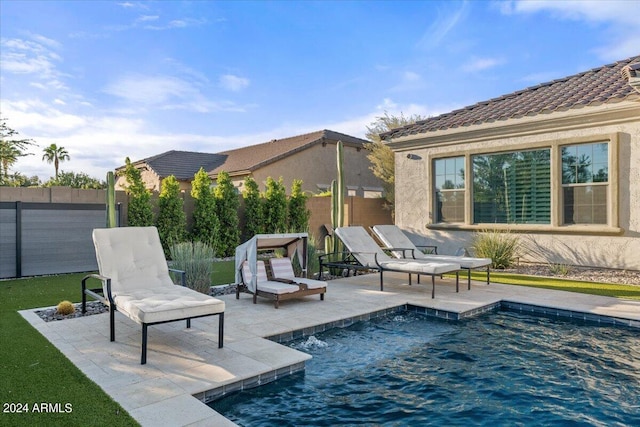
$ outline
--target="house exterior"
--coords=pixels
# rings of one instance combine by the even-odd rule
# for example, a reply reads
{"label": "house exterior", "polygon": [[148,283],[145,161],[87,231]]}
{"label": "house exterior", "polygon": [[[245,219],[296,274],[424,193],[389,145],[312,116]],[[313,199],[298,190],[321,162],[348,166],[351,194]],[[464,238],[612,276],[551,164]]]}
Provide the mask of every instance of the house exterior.
{"label": "house exterior", "polygon": [[525,248],[522,258],[529,261],[640,270],[640,55],[631,58],[482,102],[381,134],[381,138],[395,151],[396,189],[395,223],[412,235],[416,243],[437,242],[440,253],[454,253],[457,248],[470,246],[474,233],[483,230],[509,230],[518,234]]}
{"label": "house exterior", "polygon": [[[328,190],[332,180],[337,177],[336,154],[337,141],[343,141],[345,179],[349,195],[367,197],[380,197],[382,193],[382,184],[369,168],[371,164],[367,157],[368,152],[363,146],[370,141],[328,130],[319,131],[282,139],[275,139],[264,143],[217,153],[203,153],[173,150],[135,162],[134,165],[141,170],[143,179],[149,189],[160,191],[162,179],[174,174],[180,183],[182,190],[189,191],[196,172],[202,167],[206,170],[211,178],[215,181],[219,172],[223,171],[228,172],[237,190],[242,191],[243,181],[248,176],[252,176],[263,190],[268,176],[276,180],[282,177],[288,193],[294,179],[303,179],[303,190],[314,194]],[[124,177],[120,176],[116,182],[116,188],[120,189],[126,186]],[[124,171],[124,165],[116,171]]]}

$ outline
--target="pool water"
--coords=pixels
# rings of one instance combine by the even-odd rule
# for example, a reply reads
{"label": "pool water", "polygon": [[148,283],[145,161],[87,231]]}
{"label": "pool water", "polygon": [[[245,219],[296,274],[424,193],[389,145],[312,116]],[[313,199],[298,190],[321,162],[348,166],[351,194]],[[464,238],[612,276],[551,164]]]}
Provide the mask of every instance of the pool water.
{"label": "pool water", "polygon": [[344,329],[336,329],[290,343],[291,347],[312,354],[314,358],[306,363],[306,371],[254,389],[235,394],[210,404],[213,408],[241,426],[346,426],[350,425],[401,426],[439,425],[455,426],[482,425],[547,425],[640,426],[640,334],[635,329],[582,324],[503,311],[460,322],[445,322],[408,312],[359,323]]}

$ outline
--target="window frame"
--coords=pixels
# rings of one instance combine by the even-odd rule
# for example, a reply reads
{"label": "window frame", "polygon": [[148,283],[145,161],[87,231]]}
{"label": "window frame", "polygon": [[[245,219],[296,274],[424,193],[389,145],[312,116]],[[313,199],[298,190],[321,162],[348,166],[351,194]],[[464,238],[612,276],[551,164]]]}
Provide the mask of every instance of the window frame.
{"label": "window frame", "polygon": [[[518,232],[551,232],[585,234],[619,234],[623,232],[619,227],[619,147],[620,133],[609,133],[535,142],[519,143],[499,148],[484,147],[465,150],[461,149],[427,155],[428,176],[431,180],[429,193],[430,203],[429,222],[425,227],[432,229],[491,230],[510,230]],[[550,149],[551,174],[550,191],[551,217],[550,224],[484,223],[473,223],[473,168],[472,157],[476,155],[486,155],[524,151],[528,151],[545,148]],[[591,143],[608,143],[608,155],[607,224],[564,224],[564,219],[562,171],[562,147],[569,145],[588,144]],[[435,160],[461,156],[465,157],[465,218],[464,223],[454,223],[436,222],[437,196],[435,186]]]}

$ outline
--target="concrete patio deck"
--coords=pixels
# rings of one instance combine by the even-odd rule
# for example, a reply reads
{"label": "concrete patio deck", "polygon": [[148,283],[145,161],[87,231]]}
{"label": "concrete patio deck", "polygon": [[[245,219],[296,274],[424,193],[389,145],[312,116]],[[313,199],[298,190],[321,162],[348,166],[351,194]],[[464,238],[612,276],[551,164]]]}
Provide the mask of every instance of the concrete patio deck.
{"label": "concrete patio deck", "polygon": [[501,304],[523,305],[522,309],[607,323],[617,323],[640,328],[640,301],[630,301],[589,295],[516,286],[472,282],[472,289],[467,291],[466,280],[461,279],[460,292],[456,294],[454,279],[437,279],[435,300],[431,298],[431,280],[409,286],[407,276],[402,274],[385,274],[385,291],[380,293],[377,274],[331,280],[324,302],[316,296],[283,302],[277,310],[269,300],[259,298],[255,306],[250,295],[243,293],[238,301],[234,295],[221,296],[226,303],[224,349],[217,349],[217,318],[194,319],[191,329],[186,329],[183,321],[150,327],[147,365],[140,365],[140,345],[141,327],[118,313],[116,317],[116,342],[109,342],[108,313],[61,321],[45,322],[32,310],[21,311],[22,315],[81,370],[125,409],[143,426],[231,426],[236,425],[211,409],[203,402],[227,393],[255,386],[302,369],[310,356],[265,338],[308,335],[325,328],[345,326],[359,319],[367,319],[370,313],[381,312],[407,304],[424,308],[429,314],[453,318],[471,316]]}

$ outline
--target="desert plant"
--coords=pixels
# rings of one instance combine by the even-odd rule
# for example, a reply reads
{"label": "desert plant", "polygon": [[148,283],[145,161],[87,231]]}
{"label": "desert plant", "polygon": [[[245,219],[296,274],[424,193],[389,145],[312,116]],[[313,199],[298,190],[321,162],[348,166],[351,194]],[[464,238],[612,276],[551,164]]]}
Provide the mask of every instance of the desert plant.
{"label": "desert plant", "polygon": [[[333,229],[344,226],[344,195],[346,191],[346,185],[344,180],[343,151],[343,145],[342,141],[338,141],[336,148],[337,176],[337,179],[332,181],[331,186],[331,220]],[[339,239],[333,236],[325,236],[325,253],[339,253],[342,249]]]}
{"label": "desert plant", "polygon": [[57,306],[56,312],[59,314],[63,315],[67,315],[72,314],[75,312],[75,308],[73,304],[69,301],[67,300],[62,300]]}
{"label": "desert plant", "polygon": [[520,254],[521,249],[518,237],[507,231],[488,230],[484,230],[474,235],[472,246],[477,257],[491,258],[492,262],[492,268],[497,269],[504,269],[509,267]]}
{"label": "desert plant", "polygon": [[571,269],[571,266],[567,264],[561,263],[549,263],[548,267],[549,267],[550,272],[554,275],[566,276],[570,273]]}
{"label": "desert plant", "polygon": [[112,228],[117,226],[116,218],[115,199],[115,181],[114,174],[111,170],[107,174],[106,204],[107,214],[107,219],[106,224],[107,228]]}
{"label": "desert plant", "polygon": [[217,184],[214,190],[216,214],[220,225],[215,248],[219,255],[224,257],[233,255],[236,247],[239,243],[240,236],[238,210],[239,206],[238,192],[227,172],[221,171],[217,177]]}
{"label": "desert plant", "polygon": [[209,294],[211,283],[211,276],[213,271],[215,252],[213,247],[205,243],[196,241],[197,242],[181,242],[170,246],[171,262],[171,267],[180,270],[185,271],[186,281],[186,285],[190,288],[205,294]]}
{"label": "desert plant", "polygon": [[166,256],[170,255],[169,247],[173,244],[181,242],[185,239],[186,229],[186,217],[183,208],[183,201],[180,196],[179,181],[172,175],[162,180],[162,189],[159,198],[159,210],[156,223],[158,231]]}

